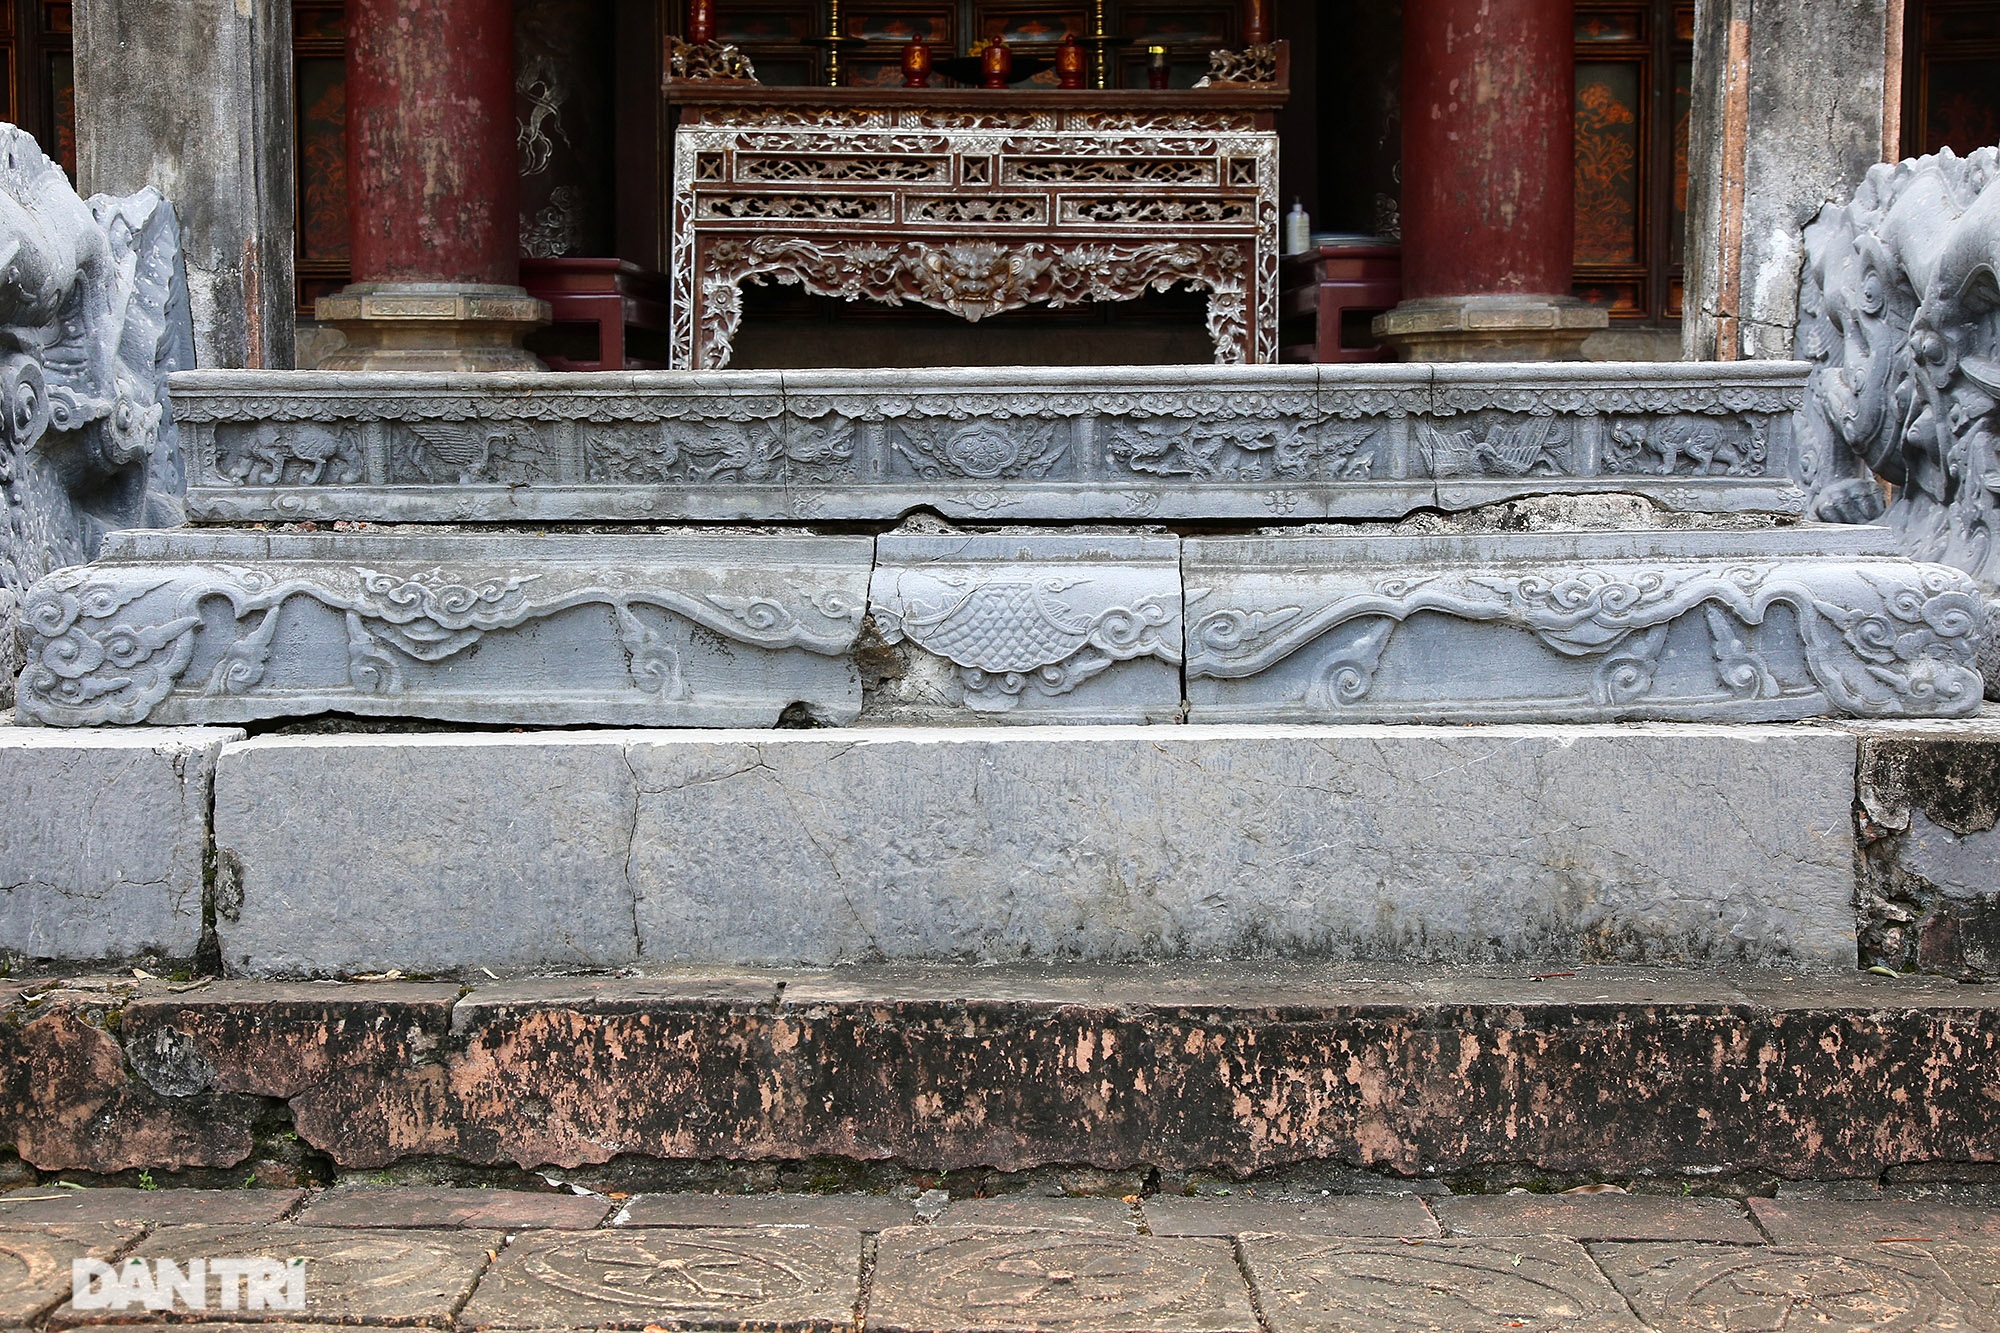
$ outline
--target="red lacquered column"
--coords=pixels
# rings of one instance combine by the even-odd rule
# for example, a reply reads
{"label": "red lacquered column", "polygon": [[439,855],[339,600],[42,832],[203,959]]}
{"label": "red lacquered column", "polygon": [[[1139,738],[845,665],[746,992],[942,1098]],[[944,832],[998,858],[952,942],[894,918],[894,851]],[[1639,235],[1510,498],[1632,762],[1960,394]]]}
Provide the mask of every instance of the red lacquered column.
{"label": "red lacquered column", "polygon": [[1604,314],[1570,296],[1574,224],[1572,0],[1406,0],[1402,77],[1402,241],[1404,301],[1377,321],[1377,334],[1408,360],[1531,360],[1576,358],[1588,333],[1607,326]]}
{"label": "red lacquered column", "polygon": [[347,149],[352,285],[318,303],[317,316],[347,333],[348,346],[324,363],[330,369],[519,370],[541,365],[520,346],[522,336],[548,319],[548,308],[519,287],[518,163],[515,143],[512,0],[348,0]]}

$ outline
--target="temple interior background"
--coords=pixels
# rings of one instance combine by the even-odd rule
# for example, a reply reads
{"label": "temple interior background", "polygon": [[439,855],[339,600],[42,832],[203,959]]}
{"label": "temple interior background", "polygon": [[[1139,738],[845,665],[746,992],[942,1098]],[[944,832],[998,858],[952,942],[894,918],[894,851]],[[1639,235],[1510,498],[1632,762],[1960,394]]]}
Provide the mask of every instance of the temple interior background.
{"label": "temple interior background", "polygon": [[[671,109],[661,94],[669,41],[685,27],[685,0],[516,0],[516,62],[524,260],[623,259],[648,274],[668,268],[666,195],[671,177]],[[1607,355],[1675,356],[1682,296],[1694,4],[1689,0],[1577,0],[1575,7],[1575,293],[1610,313]],[[1401,0],[1276,0],[1273,35],[1291,44],[1290,99],[1279,117],[1284,203],[1303,202],[1317,237],[1397,244]],[[842,303],[775,286],[749,288],[736,366],[825,364],[829,348],[843,349],[848,364],[1207,360],[1199,295],[1177,291],[1111,307],[1012,312],[975,327],[942,313]],[[348,229],[343,147],[345,10],[342,0],[295,0],[298,316],[309,326],[314,301],[346,284]],[[1904,27],[1903,151],[1907,155],[2000,142],[2000,0],[1907,0]],[[976,0],[887,3],[850,0],[840,8],[842,84],[900,87],[902,47],[919,37],[944,59],[1002,39],[1030,64],[1037,50],[1092,32],[1092,3]],[[70,0],[0,0],[0,106],[75,177],[76,149]],[[1174,87],[1188,87],[1206,71],[1209,51],[1243,45],[1245,0],[1104,0],[1110,86],[1145,88],[1147,48],[1165,46]],[[740,46],[767,85],[823,85],[828,77],[827,0],[725,0],[716,6],[719,39]],[[595,333],[581,326],[544,331],[538,349],[571,365],[593,364]],[[628,332],[628,365],[664,365],[662,337],[642,320]],[[1298,356],[1311,331],[1288,326],[1282,341]],[[1020,83],[1054,84],[1046,68]]]}

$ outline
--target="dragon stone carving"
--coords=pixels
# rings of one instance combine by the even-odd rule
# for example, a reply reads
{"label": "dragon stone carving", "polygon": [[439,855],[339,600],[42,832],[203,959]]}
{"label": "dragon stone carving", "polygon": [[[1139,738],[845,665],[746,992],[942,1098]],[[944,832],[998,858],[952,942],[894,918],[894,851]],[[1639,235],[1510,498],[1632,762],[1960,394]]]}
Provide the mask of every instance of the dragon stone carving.
{"label": "dragon stone carving", "polygon": [[11,706],[23,599],[30,584],[55,569],[91,560],[108,531],[181,522],[186,472],[164,390],[168,371],[193,367],[192,327],[174,209],[151,188],[124,199],[98,196],[86,203],[26,132],[0,124],[0,707]]}
{"label": "dragon stone carving", "polygon": [[[1961,158],[1950,152],[1875,167],[1846,206],[1829,205],[1808,229],[1797,355],[1813,366],[1801,421],[1801,468],[1815,516],[1840,521],[1879,521],[1900,531],[1909,555],[1957,566],[1974,577],[1990,599],[2000,585],[2000,309],[2000,149],[1988,147]],[[1996,685],[1996,664],[1989,656],[1987,676]]]}

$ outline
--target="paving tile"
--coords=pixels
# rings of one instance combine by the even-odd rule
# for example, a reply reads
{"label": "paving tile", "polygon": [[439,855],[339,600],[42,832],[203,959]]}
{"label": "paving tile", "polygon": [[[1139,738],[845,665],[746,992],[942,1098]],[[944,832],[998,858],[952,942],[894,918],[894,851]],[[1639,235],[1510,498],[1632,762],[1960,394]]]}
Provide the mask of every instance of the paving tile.
{"label": "paving tile", "polygon": [[1142,1208],[1150,1231],[1157,1236],[1232,1236],[1252,1232],[1294,1233],[1335,1236],[1436,1238],[1441,1232],[1421,1200],[1409,1195],[1334,1196],[1293,1200],[1270,1198],[1239,1199],[1193,1198],[1162,1195],[1145,1200]]}
{"label": "paving tile", "polygon": [[646,1327],[747,1330],[783,1329],[790,1333],[823,1333],[852,1329],[858,1297],[863,1236],[853,1229],[784,1227],[778,1228],[695,1230],[644,1228],[518,1237],[460,1315],[460,1326],[478,1329],[590,1329]]}
{"label": "paving tile", "polygon": [[154,1223],[229,1225],[277,1222],[304,1195],[302,1190],[259,1190],[157,1189],[101,1188],[70,1191],[36,1187],[0,1197],[0,1226],[41,1223],[136,1221]]}
{"label": "paving tile", "polygon": [[[1968,1243],[1948,1242],[1909,1247],[1926,1252],[1953,1280],[1959,1291],[1980,1313],[1989,1327],[2000,1330],[2000,1244],[1977,1241]],[[1906,1248],[1898,1244],[1882,1247],[1897,1249]]]}
{"label": "paving tile", "polygon": [[72,1261],[82,1258],[108,1259],[141,1234],[142,1226],[107,1223],[67,1225],[44,1224],[0,1227],[0,1325],[25,1325],[68,1298],[72,1288]]}
{"label": "paving tile", "polygon": [[933,1222],[945,1226],[991,1228],[1024,1228],[1079,1231],[1103,1231],[1134,1235],[1137,1227],[1133,1206],[1118,1198],[1060,1198],[1020,1195],[978,1199],[954,1199]]}
{"label": "paving tile", "polygon": [[1732,1200],[1597,1194],[1589,1195],[1515,1195],[1452,1197],[1433,1201],[1433,1209],[1449,1235],[1475,1237],[1549,1234],[1584,1241],[1674,1241],[1762,1243],[1765,1237],[1738,1203]]}
{"label": "paving tile", "polygon": [[1922,1330],[1932,1333],[1984,1330],[1988,1327],[1942,1267],[1916,1247],[1883,1244],[1843,1251],[1811,1246],[1719,1246],[1684,1244],[1591,1245],[1591,1254],[1644,1319],[1660,1332],[1817,1329],[1832,1333],[1865,1330]]}
{"label": "paving tile", "polygon": [[1401,1241],[1255,1236],[1239,1242],[1272,1333],[1451,1333],[1519,1327],[1546,1333],[1644,1333],[1620,1295],[1605,1280],[1581,1245],[1549,1236],[1488,1240]]}
{"label": "paving tile", "polygon": [[484,1228],[505,1230],[538,1229],[581,1230],[600,1225],[615,1205],[603,1197],[530,1191],[415,1187],[342,1187],[328,1191],[312,1201],[297,1220],[303,1225],[345,1228]]}
{"label": "paving tile", "polygon": [[934,1227],[893,1229],[882,1233],[865,1327],[868,1333],[1193,1333],[1258,1333],[1259,1326],[1228,1242],[1217,1238],[1152,1238],[1100,1232],[1067,1233]]}
{"label": "paving tile", "polygon": [[1753,1213],[1774,1241],[1840,1246],[1888,1240],[1941,1240],[1983,1238],[2000,1244],[2000,1211],[1960,1206],[1882,1201],[1862,1203],[1797,1199],[1779,1200],[1756,1198],[1748,1201]]}
{"label": "paving tile", "polygon": [[[256,1227],[161,1226],[131,1251],[136,1257],[169,1259],[266,1258],[289,1264],[295,1258],[305,1260],[306,1308],[302,1315],[283,1311],[223,1311],[220,1279],[211,1271],[206,1284],[206,1305],[212,1319],[261,1321],[447,1323],[505,1239],[498,1231],[355,1231],[276,1224]],[[79,1310],[67,1302],[52,1319],[54,1327],[101,1322],[131,1323],[138,1311]]]}
{"label": "paving tile", "polygon": [[870,1195],[805,1195],[791,1194],[723,1195],[691,1193],[663,1193],[636,1196],[616,1212],[609,1223],[614,1226],[695,1228],[765,1226],[819,1226],[877,1231],[890,1227],[910,1225],[915,1219],[913,1201]]}

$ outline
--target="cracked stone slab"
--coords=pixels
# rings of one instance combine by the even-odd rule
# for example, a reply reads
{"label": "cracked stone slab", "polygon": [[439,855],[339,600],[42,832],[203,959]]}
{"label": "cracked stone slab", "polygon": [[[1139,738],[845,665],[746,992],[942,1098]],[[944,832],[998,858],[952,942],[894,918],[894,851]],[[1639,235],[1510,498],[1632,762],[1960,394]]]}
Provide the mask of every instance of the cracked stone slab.
{"label": "cracked stone slab", "polygon": [[1851,1242],[1837,1249],[1794,1246],[1592,1245],[1591,1255],[1651,1327],[1669,1330],[1826,1328],[1931,1330],[1972,1333],[1988,1326],[1954,1280],[1922,1249],[1900,1245],[1870,1245]]}
{"label": "cracked stone slab", "polygon": [[[505,1239],[498,1231],[347,1231],[282,1224],[262,1227],[163,1226],[152,1231],[130,1253],[145,1259],[263,1258],[287,1264],[303,1259],[305,1270],[305,1321],[324,1323],[389,1323],[447,1325]],[[138,1308],[123,1312],[80,1310],[67,1301],[52,1318],[51,1326],[131,1322]],[[209,1311],[222,1310],[221,1280],[212,1270],[206,1275],[205,1298]],[[266,1310],[263,1319],[284,1319],[287,1312]],[[240,1310],[230,1318],[257,1318],[258,1312]]]}
{"label": "cracked stone slab", "polygon": [[241,721],[329,713],[523,725],[771,726],[790,709],[827,724],[850,722],[860,713],[860,678],[848,655],[861,629],[873,550],[869,538],[715,534],[706,536],[317,533],[183,530],[112,535],[96,563],[50,574],[22,602],[29,633],[17,705],[22,720],[54,726]]}
{"label": "cracked stone slab", "polygon": [[[444,971],[482,967],[618,967],[638,957],[631,869],[637,798],[623,742],[601,732],[552,739],[534,735],[264,737],[231,746],[219,758],[215,790],[214,839],[221,867],[217,932],[229,969],[254,976]],[[289,796],[306,791],[314,798],[303,806]]]}
{"label": "cracked stone slab", "polygon": [[151,950],[173,958],[192,958],[200,936],[207,811],[214,764],[222,746],[243,734],[230,729],[156,729],[119,733],[70,734],[0,726],[0,950],[33,957],[73,961],[123,959]]}
{"label": "cracked stone slab", "polygon": [[1899,1239],[1921,1242],[1962,1242],[2000,1247],[2000,1213],[1984,1208],[1882,1200],[1856,1203],[1810,1200],[1754,1198],[1748,1201],[1751,1211],[1772,1239],[1781,1243],[1829,1245]]}
{"label": "cracked stone slab", "polygon": [[993,1229],[1012,1228],[1135,1234],[1138,1221],[1132,1205],[1118,1198],[1044,1198],[1029,1196],[1005,1196],[996,1198],[952,1200],[934,1221],[936,1225]]}
{"label": "cracked stone slab", "polygon": [[1179,540],[1173,538],[1075,533],[928,536],[897,533],[877,538],[876,564],[869,586],[869,614],[884,643],[904,646],[905,672],[881,687],[872,706],[880,717],[1024,722],[1135,722],[1176,720],[1181,701],[1182,625]]}
{"label": "cracked stone slab", "polygon": [[1202,721],[1614,721],[1635,719],[1777,721],[1819,716],[1957,718],[1978,712],[1984,688],[1976,663],[1990,633],[1985,602],[1967,575],[1902,558],[1888,530],[1830,526],[1748,531],[1675,531],[1435,536],[1298,536],[1188,539],[1185,545],[1190,717]]}
{"label": "cracked stone slab", "polygon": [[1440,1229],[1422,1201],[1414,1196],[1335,1196],[1301,1199],[1265,1198],[1193,1198],[1157,1195],[1142,1202],[1147,1229],[1155,1236],[1235,1236],[1255,1232],[1366,1237],[1437,1238]]}
{"label": "cracked stone slab", "polygon": [[1765,1238],[1737,1201],[1718,1198],[1674,1198],[1609,1194],[1590,1195],[1516,1195],[1453,1197],[1434,1200],[1431,1206],[1450,1235],[1480,1237],[1550,1234],[1582,1241],[1683,1241],[1760,1244]]}
{"label": "cracked stone slab", "polygon": [[1245,1264],[1273,1333],[1461,1333],[1465,1330],[1522,1327],[1567,1333],[1644,1333],[1617,1291],[1602,1277],[1581,1245],[1552,1237],[1528,1237],[1505,1241],[1451,1240],[1420,1242],[1250,1236],[1240,1242]]}
{"label": "cracked stone slab", "polygon": [[106,1262],[142,1234],[143,1227],[130,1223],[23,1224],[0,1218],[0,1325],[18,1327],[30,1324],[66,1300],[72,1289],[72,1262],[89,1257]]}
{"label": "cracked stone slab", "polygon": [[407,1229],[418,1228],[523,1230],[527,1229],[588,1230],[600,1225],[612,1209],[612,1202],[604,1197],[519,1190],[401,1186],[381,1188],[345,1186],[317,1195],[296,1220],[303,1226],[365,1229]]}
{"label": "cracked stone slab", "polygon": [[813,965],[880,960],[1156,959],[1284,954],[1337,958],[1723,960],[1830,969],[1853,964],[1853,738],[1838,731],[1771,727],[1355,728],[874,729],[698,742],[670,737],[634,739],[629,754],[640,792],[631,866],[644,956],[656,961]]}
{"label": "cracked stone slab", "polygon": [[100,1188],[80,1190],[29,1189],[0,1197],[0,1227],[81,1223],[124,1222],[200,1224],[267,1223],[278,1222],[305,1193],[295,1189],[161,1189]]}
{"label": "cracked stone slab", "polygon": [[1088,1232],[995,1231],[967,1228],[900,1228],[882,1233],[865,1329],[870,1333],[1190,1333],[1258,1333],[1259,1325],[1228,1242],[1217,1239],[1161,1239]]}
{"label": "cracked stone slab", "polygon": [[528,1235],[511,1245],[460,1316],[460,1326],[475,1329],[588,1329],[653,1327],[805,1333],[832,1333],[853,1329],[859,1295],[863,1235],[856,1230],[788,1227],[714,1230],[626,1229],[564,1235]]}
{"label": "cracked stone slab", "polygon": [[1419,508],[1464,508],[1520,496],[1584,490],[1647,492],[1672,510],[1799,513],[1806,496],[1793,482],[1792,412],[1803,399],[1804,367],[1773,361],[1731,364],[1000,368],[574,375],[384,376],[201,370],[173,376],[173,400],[190,455],[189,512],[205,520],[351,519],[388,522],[893,519],[919,506],[971,521],[1226,519],[1260,521],[1398,517]]}
{"label": "cracked stone slab", "polygon": [[691,1228],[721,1228],[807,1226],[843,1228],[872,1232],[912,1224],[916,1219],[912,1200],[866,1195],[799,1195],[795,1194],[719,1195],[688,1193],[641,1194],[623,1205],[610,1220],[611,1226]]}

